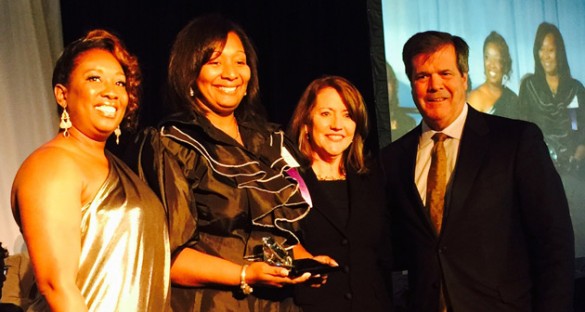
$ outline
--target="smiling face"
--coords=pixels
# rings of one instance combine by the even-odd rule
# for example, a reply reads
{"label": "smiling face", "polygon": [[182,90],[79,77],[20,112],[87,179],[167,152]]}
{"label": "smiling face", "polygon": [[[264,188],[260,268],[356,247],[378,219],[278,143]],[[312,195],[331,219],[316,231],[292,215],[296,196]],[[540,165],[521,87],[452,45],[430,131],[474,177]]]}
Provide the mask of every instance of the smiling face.
{"label": "smiling face", "polygon": [[103,141],[117,128],[123,118],[128,102],[128,96],[126,88],[126,77],[120,64],[110,52],[102,49],[91,49],[81,54],[77,57],[67,85],[57,84],[54,89],[56,99],[60,106],[65,107],[69,113],[73,127],[92,139]]}
{"label": "smiling face", "polygon": [[484,72],[486,77],[486,81],[492,84],[500,86],[502,85],[503,77],[504,76],[503,69],[502,56],[501,52],[499,48],[496,44],[492,43],[488,43],[485,48],[484,53]]}
{"label": "smiling face", "polygon": [[452,45],[446,45],[431,53],[422,53],[413,57],[412,62],[413,68],[411,80],[412,92],[413,99],[418,109],[422,115],[426,123],[434,130],[439,131],[445,128],[453,122],[460,114],[465,104],[466,99],[467,81],[467,73],[461,74],[457,66],[457,60],[455,49]]}
{"label": "smiling face", "polygon": [[251,72],[246,60],[245,50],[240,39],[234,32],[229,32],[227,38],[225,45],[221,51],[215,51],[210,60],[202,66],[200,73],[196,81],[197,86],[205,100],[198,100],[197,103],[206,113],[224,116],[232,114],[241,102],[246,93],[247,86],[251,76]]}
{"label": "smiling face", "polygon": [[306,126],[306,130],[310,131],[309,135],[313,153],[313,159],[318,158],[327,161],[334,159],[341,159],[343,153],[352,142],[357,124],[351,118],[347,108],[337,91],[333,88],[327,87],[318,92],[315,102],[309,116],[312,122],[312,127]]}
{"label": "smiling face", "polygon": [[540,61],[545,73],[548,75],[553,76],[557,74],[557,62],[556,53],[557,49],[555,41],[554,35],[549,33],[545,36],[539,51],[539,55]]}

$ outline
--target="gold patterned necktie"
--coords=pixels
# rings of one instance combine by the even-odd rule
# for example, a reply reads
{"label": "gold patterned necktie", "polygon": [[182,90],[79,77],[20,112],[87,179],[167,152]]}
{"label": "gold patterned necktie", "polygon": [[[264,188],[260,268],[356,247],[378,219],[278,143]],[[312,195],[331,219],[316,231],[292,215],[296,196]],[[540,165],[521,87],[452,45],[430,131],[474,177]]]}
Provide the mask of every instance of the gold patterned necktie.
{"label": "gold patterned necktie", "polygon": [[433,135],[434,145],[431,154],[431,164],[427,179],[427,206],[434,226],[437,233],[440,233],[441,229],[443,215],[444,203],[447,181],[447,160],[444,145],[444,141],[449,137],[443,133],[437,133]]}

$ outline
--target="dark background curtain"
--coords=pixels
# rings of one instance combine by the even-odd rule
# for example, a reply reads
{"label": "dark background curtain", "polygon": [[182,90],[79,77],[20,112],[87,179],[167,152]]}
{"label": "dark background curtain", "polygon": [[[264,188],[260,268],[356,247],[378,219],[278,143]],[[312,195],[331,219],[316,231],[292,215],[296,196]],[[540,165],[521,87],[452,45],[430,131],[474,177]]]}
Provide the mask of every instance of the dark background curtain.
{"label": "dark background curtain", "polygon": [[199,15],[211,12],[218,12],[241,24],[256,46],[259,59],[259,76],[262,100],[271,120],[286,126],[294,108],[304,89],[314,78],[327,74],[344,76],[354,83],[362,93],[367,103],[372,124],[368,144],[374,150],[377,146],[377,134],[375,120],[373,83],[372,79],[367,2],[327,0],[311,1],[237,1],[221,0],[205,1],[183,0],[159,1],[153,4],[140,0],[127,0],[77,1],[61,0],[64,44],[81,36],[89,29],[101,27],[111,30],[120,35],[132,52],[138,55],[144,74],[144,87],[141,116],[142,126],[154,125],[164,113],[161,98],[161,88],[164,82],[169,51],[176,33],[190,20]]}

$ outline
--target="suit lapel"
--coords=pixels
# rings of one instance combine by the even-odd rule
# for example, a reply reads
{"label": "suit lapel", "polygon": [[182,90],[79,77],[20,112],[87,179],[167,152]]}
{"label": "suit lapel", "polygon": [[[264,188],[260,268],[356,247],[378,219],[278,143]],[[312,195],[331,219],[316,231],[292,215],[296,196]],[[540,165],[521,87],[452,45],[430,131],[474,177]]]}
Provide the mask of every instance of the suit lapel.
{"label": "suit lapel", "polygon": [[415,172],[418,147],[419,142],[422,129],[420,123],[415,129],[404,136],[401,140],[397,142],[401,148],[400,154],[401,154],[403,158],[399,163],[403,163],[406,167],[402,170],[398,170],[402,175],[401,179],[402,183],[405,183],[405,190],[419,219],[423,223],[422,225],[430,235],[436,236],[435,232],[433,228],[429,213],[424,205],[415,182]]}
{"label": "suit lapel", "polygon": [[464,208],[464,204],[469,196],[473,185],[490,144],[488,133],[489,129],[482,114],[470,107],[465,124],[462,137],[459,148],[458,158],[456,163],[451,186],[445,202],[446,202],[445,210],[443,220],[443,230],[448,230],[449,215],[454,214]]}

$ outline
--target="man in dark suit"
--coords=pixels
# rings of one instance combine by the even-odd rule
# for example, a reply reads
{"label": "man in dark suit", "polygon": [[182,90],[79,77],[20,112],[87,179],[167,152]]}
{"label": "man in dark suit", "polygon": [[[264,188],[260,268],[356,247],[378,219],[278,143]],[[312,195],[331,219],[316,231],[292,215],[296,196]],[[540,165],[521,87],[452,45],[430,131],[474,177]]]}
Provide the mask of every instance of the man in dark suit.
{"label": "man in dark suit", "polygon": [[[430,31],[416,34],[404,45],[403,60],[411,84],[413,98],[423,118],[422,124],[380,152],[393,222],[393,235],[396,263],[399,269],[408,269],[410,296],[409,311],[571,311],[573,296],[573,267],[574,255],[573,234],[568,207],[561,180],[552,163],[540,130],[534,124],[480,113],[465,103],[468,80],[468,47],[463,39],[446,33]],[[431,169],[433,162],[445,164],[442,175],[446,189],[440,199],[444,204],[435,205],[429,210],[429,202],[436,202],[436,180],[426,180],[430,172],[442,172]],[[446,140],[434,141],[435,132],[446,134]],[[443,149],[441,161],[433,159]]]}

